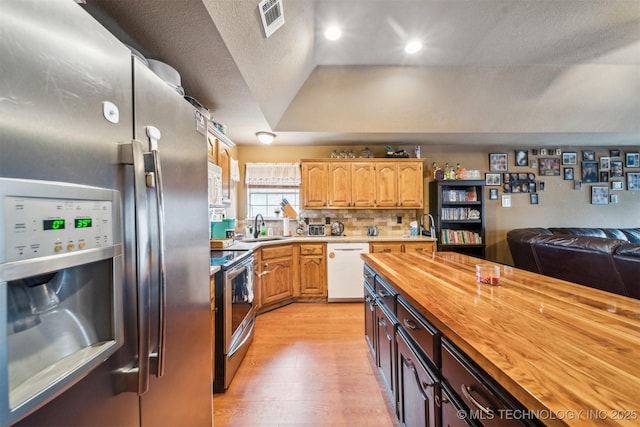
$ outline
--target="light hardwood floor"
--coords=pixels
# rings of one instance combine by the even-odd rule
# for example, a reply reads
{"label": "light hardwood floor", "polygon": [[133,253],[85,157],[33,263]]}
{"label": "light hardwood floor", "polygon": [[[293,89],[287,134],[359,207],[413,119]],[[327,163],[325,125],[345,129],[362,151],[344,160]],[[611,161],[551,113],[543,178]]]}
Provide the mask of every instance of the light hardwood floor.
{"label": "light hardwood floor", "polygon": [[364,338],[364,309],[362,303],[333,303],[329,304],[294,304],[257,316],[255,338],[242,364],[225,394],[215,394],[213,399],[214,427],[237,426],[247,427],[252,426],[378,426],[383,427],[398,426],[389,396],[385,392]]}

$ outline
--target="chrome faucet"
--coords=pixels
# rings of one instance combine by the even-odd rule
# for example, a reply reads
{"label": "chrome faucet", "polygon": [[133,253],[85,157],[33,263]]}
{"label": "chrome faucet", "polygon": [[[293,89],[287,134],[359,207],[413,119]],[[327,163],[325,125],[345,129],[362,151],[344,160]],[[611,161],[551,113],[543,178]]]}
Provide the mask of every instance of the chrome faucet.
{"label": "chrome faucet", "polygon": [[261,221],[261,225],[264,224],[264,219],[263,217],[260,213],[256,215],[254,222],[254,228],[253,237],[256,238],[260,235],[260,230],[258,227],[258,217],[260,217]]}
{"label": "chrome faucet", "polygon": [[435,230],[435,221],[432,215],[427,213],[428,214],[423,214],[421,218],[421,227],[423,231],[423,232],[420,234],[425,235],[426,230],[427,230],[424,223],[424,217],[427,216],[429,217],[429,236],[435,238],[436,231]]}

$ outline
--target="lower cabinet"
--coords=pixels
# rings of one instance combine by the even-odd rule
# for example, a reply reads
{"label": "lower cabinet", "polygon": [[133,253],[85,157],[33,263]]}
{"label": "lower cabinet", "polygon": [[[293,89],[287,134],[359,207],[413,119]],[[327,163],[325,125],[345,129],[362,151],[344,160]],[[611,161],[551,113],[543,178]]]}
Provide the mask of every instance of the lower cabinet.
{"label": "lower cabinet", "polygon": [[369,266],[365,265],[364,272],[365,301],[364,305],[365,321],[364,329],[365,337],[385,386],[394,404],[397,416],[402,426],[412,427],[467,426],[543,426],[538,420],[509,418],[503,414],[526,413],[526,409],[468,357],[454,345],[430,322],[400,294],[390,285],[379,277]]}
{"label": "lower cabinet", "polygon": [[299,245],[299,263],[300,267],[299,292],[299,301],[326,301],[327,295],[327,283],[326,262],[325,249],[326,245],[323,243],[303,243]]}
{"label": "lower cabinet", "polygon": [[436,401],[439,397],[439,388],[438,375],[427,368],[409,342],[410,338],[406,337],[401,329],[396,333],[397,351],[397,413],[399,420],[403,426],[416,426],[435,427],[440,425],[439,408]]}
{"label": "lower cabinet", "polygon": [[389,393],[393,400],[395,397],[395,335],[397,324],[394,316],[389,313],[384,309],[384,305],[378,304],[375,308],[375,314],[377,329],[377,336],[376,347],[377,353],[376,364]]}
{"label": "lower cabinet", "polygon": [[289,303],[293,297],[293,290],[296,273],[293,245],[282,245],[284,246],[266,247],[261,249],[259,269],[259,281],[258,281],[260,301],[260,311],[271,309]]}
{"label": "lower cabinet", "polygon": [[365,339],[375,360],[376,349],[375,348],[375,322],[376,302],[374,294],[373,287],[369,285],[365,280],[364,301],[364,312],[365,328],[364,326]]}

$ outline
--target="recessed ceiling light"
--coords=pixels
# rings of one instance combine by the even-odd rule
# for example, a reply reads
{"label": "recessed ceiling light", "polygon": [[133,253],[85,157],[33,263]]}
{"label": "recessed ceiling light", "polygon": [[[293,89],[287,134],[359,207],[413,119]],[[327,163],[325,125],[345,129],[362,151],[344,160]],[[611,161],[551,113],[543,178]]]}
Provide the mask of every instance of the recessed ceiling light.
{"label": "recessed ceiling light", "polygon": [[332,41],[336,40],[340,38],[342,33],[340,28],[336,26],[332,26],[328,28],[327,28],[324,33],[325,38]]}
{"label": "recessed ceiling light", "polygon": [[419,41],[412,41],[408,43],[407,43],[404,50],[408,54],[412,54],[416,53],[422,49],[422,43]]}

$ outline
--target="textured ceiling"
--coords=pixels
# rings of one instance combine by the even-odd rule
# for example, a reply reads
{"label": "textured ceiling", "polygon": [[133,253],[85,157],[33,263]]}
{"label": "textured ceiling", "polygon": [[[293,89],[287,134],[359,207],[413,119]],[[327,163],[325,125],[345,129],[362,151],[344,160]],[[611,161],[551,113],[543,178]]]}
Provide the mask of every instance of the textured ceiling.
{"label": "textured ceiling", "polygon": [[[87,10],[123,40],[149,57],[165,61],[180,71],[185,91],[211,109],[214,119],[227,124],[229,137],[239,144],[256,144],[255,131],[274,130],[277,144],[423,143],[429,145],[622,145],[640,145],[640,0],[440,0],[283,0],[285,25],[265,39],[257,7],[259,0],[88,0]],[[336,42],[327,42],[321,34],[330,22],[343,26],[343,37]],[[401,48],[409,38],[420,38],[424,47],[416,56],[408,57]]]}

